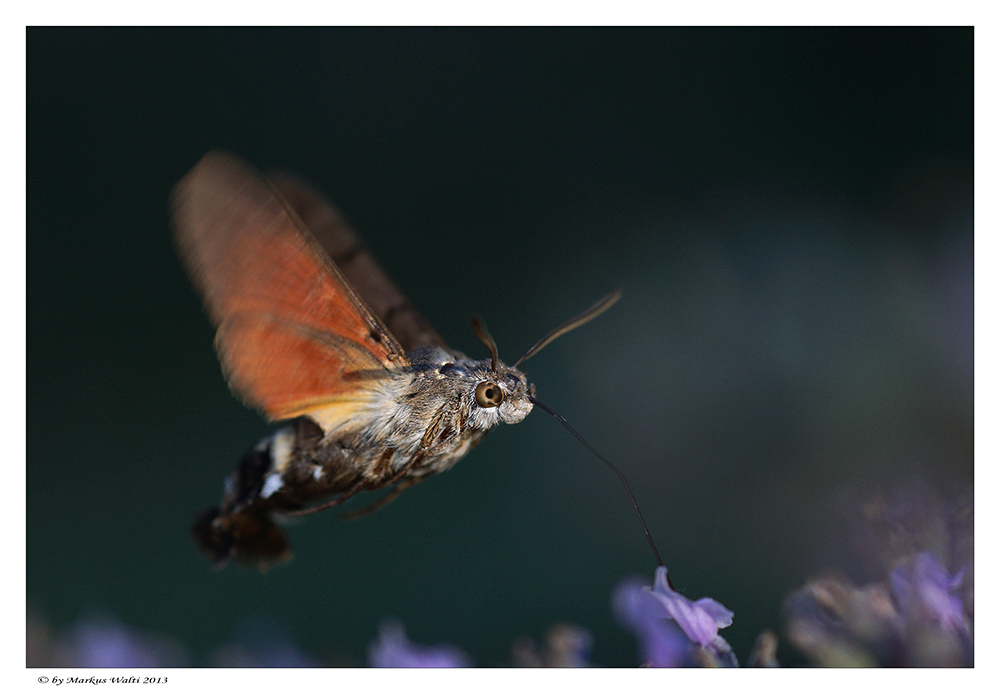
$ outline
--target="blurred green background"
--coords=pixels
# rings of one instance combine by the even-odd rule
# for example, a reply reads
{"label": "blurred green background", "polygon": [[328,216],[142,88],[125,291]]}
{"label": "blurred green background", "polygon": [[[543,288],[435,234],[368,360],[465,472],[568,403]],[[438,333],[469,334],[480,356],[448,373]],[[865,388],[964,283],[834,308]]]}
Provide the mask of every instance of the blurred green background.
{"label": "blurred green background", "polygon": [[[235,565],[216,573],[187,537],[195,511],[218,502],[223,478],[270,426],[230,397],[212,350],[212,331],[170,245],[169,189],[211,147],[227,148],[262,167],[295,170],[330,195],[401,287],[453,346],[481,359],[487,356],[467,325],[470,312],[483,315],[508,362],[549,329],[617,286],[625,290],[621,303],[593,323],[555,342],[524,365],[539,394],[628,474],[676,587],[693,599],[711,595],[736,613],[726,636],[742,662],[761,629],[781,630],[783,597],[830,564],[870,580],[841,512],[869,492],[915,477],[941,490],[973,481],[973,29],[27,29],[28,335],[27,603],[56,634],[92,609],[185,644],[190,664],[203,665],[251,619],[267,619],[318,662],[361,664],[382,618],[397,616],[417,643],[455,643],[479,665],[505,665],[517,636],[541,639],[553,623],[579,623],[594,635],[594,663],[636,665],[635,640],[617,625],[608,602],[615,583],[637,573],[651,583],[654,561],[615,477],[543,412],[495,432],[455,469],[405,494],[381,512],[348,523],[327,511],[290,528],[296,560],[262,575]],[[788,664],[798,657],[783,642],[779,655]]]}

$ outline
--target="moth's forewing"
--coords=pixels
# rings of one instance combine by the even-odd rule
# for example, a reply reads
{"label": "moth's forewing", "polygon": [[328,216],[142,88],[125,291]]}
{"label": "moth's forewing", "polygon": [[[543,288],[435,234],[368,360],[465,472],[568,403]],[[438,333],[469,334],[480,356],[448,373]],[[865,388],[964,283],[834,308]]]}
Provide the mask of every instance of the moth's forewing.
{"label": "moth's forewing", "polygon": [[372,310],[387,326],[406,352],[428,345],[447,347],[445,342],[388,277],[371,253],[325,196],[303,180],[292,174],[284,172],[270,172],[268,178],[281,195],[295,210],[350,284]]}
{"label": "moth's forewing", "polygon": [[295,416],[327,404],[341,407],[365,391],[380,371],[409,364],[402,346],[352,289],[290,207],[245,162],[224,153],[210,152],[175,188],[173,198],[176,241],[192,279],[202,295],[213,324],[217,327],[216,346],[231,389],[274,421]]}

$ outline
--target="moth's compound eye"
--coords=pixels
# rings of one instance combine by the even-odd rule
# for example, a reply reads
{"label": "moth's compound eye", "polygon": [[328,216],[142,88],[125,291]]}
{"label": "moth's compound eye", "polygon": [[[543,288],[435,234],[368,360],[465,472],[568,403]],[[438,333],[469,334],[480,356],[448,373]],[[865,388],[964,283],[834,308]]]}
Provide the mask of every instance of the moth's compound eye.
{"label": "moth's compound eye", "polygon": [[504,392],[496,383],[485,381],[477,385],[475,393],[476,401],[479,406],[485,408],[490,408],[499,406],[504,401]]}

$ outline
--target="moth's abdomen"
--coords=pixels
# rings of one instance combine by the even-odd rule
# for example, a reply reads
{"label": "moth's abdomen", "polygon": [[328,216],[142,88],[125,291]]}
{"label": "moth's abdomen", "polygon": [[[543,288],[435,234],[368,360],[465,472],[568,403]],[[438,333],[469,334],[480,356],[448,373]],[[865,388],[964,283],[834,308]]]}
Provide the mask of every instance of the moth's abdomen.
{"label": "moth's abdomen", "polygon": [[232,558],[263,567],[271,563],[278,563],[289,559],[291,555],[289,544],[284,532],[275,524],[268,512],[261,509],[248,509],[235,513],[224,513],[221,507],[213,507],[200,514],[191,532],[200,548],[220,566]]}
{"label": "moth's abdomen", "polygon": [[363,476],[356,464],[358,457],[354,450],[337,442],[319,446],[323,431],[307,418],[303,417],[263,440],[243,456],[238,466],[226,479],[223,498],[219,505],[201,513],[191,531],[200,547],[220,565],[233,558],[252,564],[264,565],[285,560],[291,557],[290,547],[283,531],[273,520],[274,514],[298,511],[317,500],[341,494],[355,486]]}
{"label": "moth's abdomen", "polygon": [[224,496],[219,506],[207,509],[201,513],[192,529],[192,534],[202,550],[220,566],[233,556],[248,563],[265,564],[284,560],[291,556],[288,543],[282,530],[275,525],[266,506],[260,503],[260,493],[266,476],[273,465],[272,452],[274,437],[268,437],[245,455],[236,470],[226,479]]}

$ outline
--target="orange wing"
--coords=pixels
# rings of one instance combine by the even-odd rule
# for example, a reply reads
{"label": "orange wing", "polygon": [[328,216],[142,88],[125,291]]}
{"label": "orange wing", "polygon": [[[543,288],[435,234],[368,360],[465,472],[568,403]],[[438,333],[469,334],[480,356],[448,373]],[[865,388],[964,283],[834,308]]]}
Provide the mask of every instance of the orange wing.
{"label": "orange wing", "polygon": [[175,235],[181,255],[217,329],[216,348],[230,387],[247,403],[276,421],[325,408],[324,428],[353,401],[363,401],[373,378],[385,377],[387,369],[410,364],[403,350],[384,324],[368,309],[289,206],[249,165],[227,154],[211,151],[177,184],[173,196]]}

